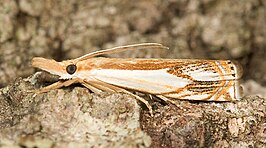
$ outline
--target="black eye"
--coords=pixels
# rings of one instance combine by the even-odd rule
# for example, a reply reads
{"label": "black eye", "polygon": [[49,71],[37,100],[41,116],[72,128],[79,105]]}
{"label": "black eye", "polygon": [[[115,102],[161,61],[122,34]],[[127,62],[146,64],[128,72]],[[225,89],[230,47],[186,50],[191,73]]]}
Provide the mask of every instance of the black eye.
{"label": "black eye", "polygon": [[72,74],[74,74],[75,73],[77,68],[76,65],[72,64],[68,65],[66,69],[67,73]]}

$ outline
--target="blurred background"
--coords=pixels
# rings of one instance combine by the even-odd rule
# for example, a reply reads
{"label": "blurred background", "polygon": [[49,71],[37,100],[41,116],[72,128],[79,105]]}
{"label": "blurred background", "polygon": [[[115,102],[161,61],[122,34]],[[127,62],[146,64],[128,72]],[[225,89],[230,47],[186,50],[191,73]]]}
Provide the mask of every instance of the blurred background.
{"label": "blurred background", "polygon": [[32,58],[38,56],[48,58],[52,58],[59,61],[78,57],[87,53],[106,48],[137,43],[150,42],[157,42],[170,47],[170,50],[164,51],[157,51],[151,50],[126,52],[113,55],[109,55],[109,57],[134,57],[157,58],[193,58],[216,59],[232,59],[237,60],[244,66],[244,81],[252,81],[252,84],[261,85],[266,85],[266,26],[266,1],[260,0],[246,0],[242,1],[220,0],[110,0],[71,0],[65,1],[43,0],[39,1],[33,0],[0,0],[0,89],[20,77],[26,77],[32,74],[37,70],[31,67],[30,62]]}

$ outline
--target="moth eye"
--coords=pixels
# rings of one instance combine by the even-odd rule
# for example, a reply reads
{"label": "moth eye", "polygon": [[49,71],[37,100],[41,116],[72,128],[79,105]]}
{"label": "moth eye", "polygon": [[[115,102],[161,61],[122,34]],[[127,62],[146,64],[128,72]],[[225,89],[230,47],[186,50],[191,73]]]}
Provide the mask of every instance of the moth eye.
{"label": "moth eye", "polygon": [[66,70],[68,74],[74,74],[75,73],[77,68],[76,65],[72,64],[71,64],[67,66]]}

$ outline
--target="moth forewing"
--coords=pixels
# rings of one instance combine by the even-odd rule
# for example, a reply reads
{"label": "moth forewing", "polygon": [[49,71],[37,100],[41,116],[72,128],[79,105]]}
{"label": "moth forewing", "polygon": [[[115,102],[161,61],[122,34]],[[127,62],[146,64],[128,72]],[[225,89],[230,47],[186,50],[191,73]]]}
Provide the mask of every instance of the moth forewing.
{"label": "moth forewing", "polygon": [[135,70],[115,69],[96,69],[91,71],[91,76],[97,80],[112,84],[118,86],[125,88],[132,89],[149,93],[154,94],[159,94],[167,92],[171,92],[176,90],[176,88],[180,88],[184,87],[192,81],[187,79],[186,79],[167,73],[167,69],[149,70]]}
{"label": "moth forewing", "polygon": [[193,60],[153,59],[115,59],[116,61],[114,64],[113,59],[104,58],[102,62],[98,61],[96,66],[87,74],[84,73],[79,76],[84,78],[89,75],[96,80],[124,88],[131,89],[148,93],[157,95],[159,94],[164,96],[178,99],[195,100],[218,101],[227,101],[236,100],[240,98],[238,79],[242,72],[237,70],[235,65],[231,61],[225,60],[219,60],[215,61],[211,60]]}

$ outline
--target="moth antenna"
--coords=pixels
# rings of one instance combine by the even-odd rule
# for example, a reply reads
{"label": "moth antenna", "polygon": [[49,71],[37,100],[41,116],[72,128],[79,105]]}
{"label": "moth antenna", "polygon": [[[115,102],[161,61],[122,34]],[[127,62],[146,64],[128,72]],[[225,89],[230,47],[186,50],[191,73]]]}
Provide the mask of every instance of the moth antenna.
{"label": "moth antenna", "polygon": [[112,48],[103,50],[96,51],[85,55],[75,59],[75,61],[80,61],[84,60],[97,56],[105,54],[110,54],[117,53],[130,50],[148,49],[169,49],[168,47],[161,45],[163,44],[155,43],[140,43],[142,44],[137,44],[122,46]]}

